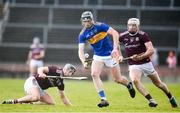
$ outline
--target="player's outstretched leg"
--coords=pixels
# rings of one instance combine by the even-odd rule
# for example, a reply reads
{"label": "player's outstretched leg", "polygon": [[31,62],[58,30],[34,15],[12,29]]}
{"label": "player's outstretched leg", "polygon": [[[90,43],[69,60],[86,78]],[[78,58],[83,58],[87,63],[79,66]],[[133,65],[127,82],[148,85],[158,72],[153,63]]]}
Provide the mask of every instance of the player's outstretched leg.
{"label": "player's outstretched leg", "polygon": [[178,107],[175,97],[173,97],[169,100],[170,102],[172,107],[174,108]]}
{"label": "player's outstretched leg", "polygon": [[149,76],[152,81],[154,85],[161,89],[166,95],[167,96],[172,107],[175,108],[178,106],[175,98],[171,93],[168,88],[166,84],[161,81],[158,75],[158,73],[156,73],[152,76]]}
{"label": "player's outstretched leg", "polygon": [[133,85],[132,82],[129,82],[127,86],[129,92],[131,97],[134,98],[136,93],[134,87],[133,89]]}
{"label": "player's outstretched leg", "polygon": [[136,93],[135,92],[135,88],[134,90],[132,82],[128,82],[127,78],[125,76],[121,76],[121,73],[119,65],[116,66],[112,68],[111,67],[111,71],[113,78],[114,78],[116,83],[121,84],[127,87],[131,97],[134,98]]}
{"label": "player's outstretched leg", "polygon": [[101,99],[101,101],[98,105],[99,108],[100,106],[100,108],[109,106],[109,102],[107,100]]}
{"label": "player's outstretched leg", "polygon": [[17,104],[19,102],[15,99],[11,100],[6,100],[1,103],[3,104]]}

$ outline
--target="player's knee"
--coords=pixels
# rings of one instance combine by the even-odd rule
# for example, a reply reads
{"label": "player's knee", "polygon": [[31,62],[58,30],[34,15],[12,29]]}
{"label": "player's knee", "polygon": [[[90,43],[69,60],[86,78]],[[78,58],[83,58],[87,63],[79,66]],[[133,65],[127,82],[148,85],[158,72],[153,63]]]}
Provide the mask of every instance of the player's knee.
{"label": "player's knee", "polygon": [[134,83],[132,84],[137,85],[140,81],[136,79],[135,79],[131,81]]}
{"label": "player's knee", "polygon": [[99,77],[97,74],[93,73],[91,75],[93,79],[98,79]]}
{"label": "player's knee", "polygon": [[123,79],[122,76],[121,78],[116,78],[115,77],[114,82],[118,83],[122,83]]}
{"label": "player's knee", "polygon": [[32,95],[31,100],[35,102],[40,100],[40,96],[38,95]]}

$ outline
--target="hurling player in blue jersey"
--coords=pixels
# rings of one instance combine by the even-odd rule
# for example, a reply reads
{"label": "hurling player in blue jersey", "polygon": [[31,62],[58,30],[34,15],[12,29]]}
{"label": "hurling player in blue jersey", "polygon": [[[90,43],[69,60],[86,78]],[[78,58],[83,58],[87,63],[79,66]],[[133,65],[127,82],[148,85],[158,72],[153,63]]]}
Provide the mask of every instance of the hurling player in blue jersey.
{"label": "hurling player in blue jersey", "polygon": [[[120,52],[120,49],[118,40],[119,36],[118,32],[108,25],[104,23],[95,23],[93,17],[92,13],[90,11],[86,11],[82,13],[81,17],[81,21],[84,28],[82,30],[79,35],[79,49],[78,51],[79,57],[84,67],[87,68],[89,63],[85,62],[85,57],[84,53],[85,43],[89,43],[94,51],[93,59],[91,67],[91,74],[94,84],[95,87],[101,99],[101,101],[98,105],[98,107],[104,107],[109,106],[109,102],[108,102],[103,88],[103,84],[100,78],[100,75],[104,66],[104,65],[110,68],[112,75],[115,81],[116,82],[122,84],[128,88],[130,95],[133,99],[135,96],[135,91],[131,82],[127,82],[129,81],[123,76],[121,76],[120,67],[117,61],[110,56],[113,55],[118,56],[119,60],[122,61],[122,57],[123,58]],[[111,35],[113,40],[113,44],[109,36],[107,35]]]}
{"label": "hurling player in blue jersey", "polygon": [[133,58],[128,60],[129,68],[129,75],[134,84],[137,89],[149,102],[149,106],[151,107],[155,107],[157,106],[157,102],[152,98],[150,94],[145,88],[141,82],[141,76],[144,75],[150,78],[154,85],[161,89],[167,96],[170,102],[172,107],[177,107],[177,103],[174,96],[171,93],[167,87],[166,84],[161,81],[158,75],[158,74],[154,68],[150,59],[151,56],[154,52],[154,48],[152,43],[148,35],[144,32],[140,30],[140,23],[139,19],[135,18],[130,18],[127,23],[128,30],[120,34],[120,36],[119,41],[124,44],[125,48],[125,52],[128,57],[132,57]]}

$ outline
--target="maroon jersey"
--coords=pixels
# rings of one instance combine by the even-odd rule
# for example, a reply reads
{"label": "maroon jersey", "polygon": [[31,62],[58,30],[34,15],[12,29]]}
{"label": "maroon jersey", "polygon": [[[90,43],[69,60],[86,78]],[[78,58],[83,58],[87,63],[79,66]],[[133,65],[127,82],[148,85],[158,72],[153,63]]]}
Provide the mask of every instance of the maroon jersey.
{"label": "maroon jersey", "polygon": [[[59,78],[41,78],[37,76],[39,75],[35,75],[35,77],[40,87],[44,90],[49,88],[50,87],[58,87],[59,90],[64,90],[64,86],[63,79]],[[54,66],[49,66],[51,67],[47,67],[49,68],[49,72],[47,73],[46,74],[46,75],[51,76],[64,76],[62,69],[63,68],[61,68]]]}
{"label": "maroon jersey", "polygon": [[40,52],[44,50],[44,49],[43,45],[39,44],[39,45],[32,44],[30,48],[30,49],[32,53],[32,54],[31,58],[37,60],[42,60],[40,59],[36,59],[35,56],[40,54]]}
{"label": "maroon jersey", "polygon": [[[148,35],[146,35],[148,34],[142,31],[140,31],[136,34],[132,36],[133,35],[130,35],[128,31],[124,31],[126,32],[120,33],[120,36],[119,41],[124,44],[125,50],[126,55],[129,57],[135,54],[140,54],[144,52],[146,52],[146,50],[145,43],[150,41],[150,39]],[[143,64],[149,62],[150,62],[150,58],[146,58],[138,61],[136,61],[129,59],[131,60],[128,60],[129,65],[138,64]]]}

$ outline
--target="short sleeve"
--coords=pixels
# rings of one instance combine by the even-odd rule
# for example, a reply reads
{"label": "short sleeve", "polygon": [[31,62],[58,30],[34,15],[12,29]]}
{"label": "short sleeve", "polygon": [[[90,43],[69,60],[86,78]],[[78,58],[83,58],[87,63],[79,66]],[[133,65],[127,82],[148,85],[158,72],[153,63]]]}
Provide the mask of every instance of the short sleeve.
{"label": "short sleeve", "polygon": [[82,35],[84,34],[80,34],[78,38],[78,42],[81,43],[86,43],[86,40],[84,36]]}
{"label": "short sleeve", "polygon": [[50,73],[56,73],[56,71],[57,67],[55,66],[48,66],[49,72]]}
{"label": "short sleeve", "polygon": [[142,37],[142,41],[145,43],[151,41],[147,33],[144,33]]}
{"label": "short sleeve", "polygon": [[109,25],[105,24],[106,23],[101,23],[100,26],[101,31],[107,32],[109,28]]}

